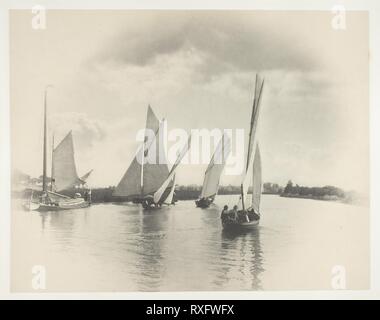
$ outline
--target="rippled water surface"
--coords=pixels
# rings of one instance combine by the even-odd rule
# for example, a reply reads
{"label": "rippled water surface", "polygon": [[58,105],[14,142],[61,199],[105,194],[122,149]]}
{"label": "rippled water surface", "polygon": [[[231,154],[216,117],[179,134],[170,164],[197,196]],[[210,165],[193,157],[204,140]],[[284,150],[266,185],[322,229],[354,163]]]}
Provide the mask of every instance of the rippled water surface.
{"label": "rippled water surface", "polygon": [[12,228],[12,291],[32,291],[32,268],[36,265],[44,265],[46,272],[46,291],[141,291],[240,290],[313,289],[331,289],[334,265],[343,266],[346,274],[346,286],[350,289],[363,289],[369,286],[369,241],[368,208],[336,203],[311,200],[282,198],[277,196],[262,196],[262,219],[258,230],[239,234],[223,233],[220,222],[220,207],[226,203],[233,204],[235,196],[218,196],[215,205],[208,209],[196,209],[193,201],[178,202],[176,206],[146,213],[136,204],[97,204],[85,209],[48,213],[26,212],[21,209],[18,201],[13,201]]}

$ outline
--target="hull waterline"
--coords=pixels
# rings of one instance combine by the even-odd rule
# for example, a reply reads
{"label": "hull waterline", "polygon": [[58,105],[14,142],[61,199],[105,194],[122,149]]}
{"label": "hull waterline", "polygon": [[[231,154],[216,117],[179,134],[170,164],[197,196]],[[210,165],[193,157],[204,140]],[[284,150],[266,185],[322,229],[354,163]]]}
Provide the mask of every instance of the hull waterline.
{"label": "hull waterline", "polygon": [[251,230],[256,229],[259,225],[259,221],[261,220],[255,220],[253,221],[247,222],[229,223],[222,223],[223,227],[223,229],[228,230],[243,230],[241,231],[247,230]]}
{"label": "hull waterline", "polygon": [[76,201],[72,200],[74,201],[69,201],[65,203],[63,202],[53,204],[37,203],[32,202],[29,204],[24,205],[24,208],[30,211],[52,211],[71,210],[85,208],[90,206],[91,204],[87,201],[83,200],[79,201]]}
{"label": "hull waterline", "polygon": [[214,199],[207,199],[201,198],[203,199],[199,199],[195,201],[196,207],[203,208],[207,208],[212,204]]}

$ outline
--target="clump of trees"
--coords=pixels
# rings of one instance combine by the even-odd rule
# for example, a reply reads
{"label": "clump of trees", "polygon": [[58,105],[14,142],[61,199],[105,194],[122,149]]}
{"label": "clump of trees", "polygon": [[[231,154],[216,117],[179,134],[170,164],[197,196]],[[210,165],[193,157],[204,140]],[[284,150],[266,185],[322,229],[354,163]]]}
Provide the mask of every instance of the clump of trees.
{"label": "clump of trees", "polygon": [[284,189],[284,188],[280,186],[276,183],[272,183],[268,182],[263,184],[263,194],[282,194]]}
{"label": "clump of trees", "polygon": [[287,184],[282,193],[282,196],[295,197],[300,197],[311,198],[331,200],[341,200],[345,198],[346,194],[342,189],[333,186],[315,187],[310,187],[300,186],[297,184],[294,185],[290,179]]}
{"label": "clump of trees", "polygon": [[[181,185],[176,187],[175,194],[175,199],[180,200],[193,200],[198,199],[201,193],[202,187],[201,185],[189,185],[185,186]],[[218,192],[219,195],[229,195],[240,194],[240,186],[237,186],[230,185],[226,186],[220,186]]]}
{"label": "clump of trees", "polygon": [[193,200],[198,199],[199,196],[201,192],[202,186],[196,185],[190,185],[186,186],[180,185],[181,186],[177,186],[175,190],[175,199],[178,200]]}

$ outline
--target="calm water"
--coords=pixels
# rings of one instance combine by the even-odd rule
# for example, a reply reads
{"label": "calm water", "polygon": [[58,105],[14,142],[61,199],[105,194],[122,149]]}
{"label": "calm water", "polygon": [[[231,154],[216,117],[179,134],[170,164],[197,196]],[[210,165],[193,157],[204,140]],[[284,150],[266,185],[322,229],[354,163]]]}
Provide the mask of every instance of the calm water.
{"label": "calm water", "polygon": [[255,231],[242,234],[229,234],[222,231],[219,218],[221,206],[226,203],[233,204],[235,196],[219,196],[214,207],[207,209],[196,209],[193,201],[179,202],[176,206],[151,212],[143,212],[138,205],[100,204],[84,209],[51,213],[26,212],[20,209],[20,203],[14,200],[12,220],[12,291],[31,291],[32,267],[36,265],[46,266],[46,281],[47,291],[143,291],[242,290],[314,289],[331,289],[332,268],[336,265],[344,265],[346,272],[346,284],[348,289],[363,289],[369,286],[369,241],[368,208],[321,201],[283,198],[276,196],[262,196],[262,219],[259,228]]}

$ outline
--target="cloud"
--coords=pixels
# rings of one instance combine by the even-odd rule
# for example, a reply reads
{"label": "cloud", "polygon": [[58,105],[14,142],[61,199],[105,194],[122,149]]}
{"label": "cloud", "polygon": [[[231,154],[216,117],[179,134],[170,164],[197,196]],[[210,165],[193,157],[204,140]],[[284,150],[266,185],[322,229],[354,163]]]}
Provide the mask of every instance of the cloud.
{"label": "cloud", "polygon": [[53,114],[50,118],[49,121],[49,131],[54,133],[55,137],[56,137],[60,140],[55,142],[56,146],[62,138],[70,131],[72,130],[73,134],[75,138],[75,143],[79,148],[83,149],[87,149],[92,147],[96,141],[103,140],[106,136],[106,129],[103,123],[98,120],[90,119],[87,114],[83,113],[70,112],[66,113]]}
{"label": "cloud", "polygon": [[[70,12],[55,13],[54,24],[41,34],[32,33],[29,28],[12,35],[12,116],[13,156],[18,167],[40,175],[42,135],[42,93],[46,83],[54,83],[55,89],[49,93],[49,113],[56,113],[54,125],[57,143],[69,130],[74,129],[77,162],[80,173],[94,167],[93,180],[98,185],[116,184],[128,166],[137,149],[136,132],[145,125],[146,106],[150,103],[159,118],[167,118],[169,129],[178,128],[243,128],[248,130],[255,74],[259,71],[266,77],[258,132],[263,160],[264,180],[278,182],[293,178],[303,184],[334,184],[362,189],[367,187],[368,176],[361,172],[368,166],[368,58],[367,19],[360,14],[349,13],[350,27],[342,33],[331,29],[331,12],[207,11],[125,11],[90,12],[83,11],[74,13]],[[192,169],[181,165],[179,180],[182,184],[201,183],[205,168]],[[38,70],[38,74],[24,70]],[[30,16],[27,12],[25,26]],[[49,51],[44,50],[49,42]]]}
{"label": "cloud", "polygon": [[101,53],[98,58],[103,62],[113,63],[117,65],[132,65],[142,67],[153,65],[163,57],[175,55],[180,52],[192,52],[197,54],[203,63],[197,65],[197,72],[201,74],[208,79],[215,75],[226,72],[239,71],[247,72],[261,70],[284,69],[298,69],[309,70],[317,67],[317,61],[309,54],[305,54],[303,46],[289,46],[289,38],[282,32],[281,28],[268,28],[269,23],[265,20],[265,25],[255,21],[256,14],[228,13],[220,12],[211,14],[202,12],[196,14],[172,12],[165,12],[147,19],[146,26],[132,32],[128,30],[116,36]]}

